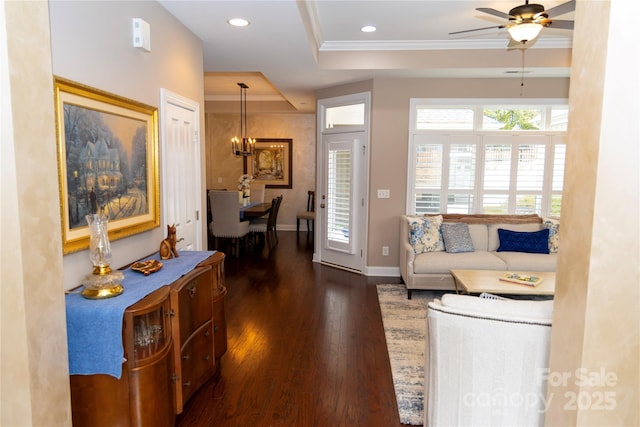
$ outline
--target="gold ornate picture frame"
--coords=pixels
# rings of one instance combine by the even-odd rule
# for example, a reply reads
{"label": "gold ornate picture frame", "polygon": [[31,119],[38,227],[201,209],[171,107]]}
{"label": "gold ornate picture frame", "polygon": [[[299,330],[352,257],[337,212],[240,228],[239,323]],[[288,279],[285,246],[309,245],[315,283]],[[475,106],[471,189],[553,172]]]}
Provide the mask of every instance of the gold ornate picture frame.
{"label": "gold ornate picture frame", "polygon": [[89,231],[85,216],[92,213],[103,213],[109,216],[109,240],[115,240],[158,227],[160,223],[158,153],[158,127],[157,108],[61,78],[55,77],[54,86],[61,220],[64,255],[89,247]]}
{"label": "gold ornate picture frame", "polygon": [[266,188],[292,188],[292,139],[288,138],[277,139],[273,138],[257,138],[255,143],[253,156],[244,157],[244,173],[254,176],[254,182],[260,183],[264,183]]}

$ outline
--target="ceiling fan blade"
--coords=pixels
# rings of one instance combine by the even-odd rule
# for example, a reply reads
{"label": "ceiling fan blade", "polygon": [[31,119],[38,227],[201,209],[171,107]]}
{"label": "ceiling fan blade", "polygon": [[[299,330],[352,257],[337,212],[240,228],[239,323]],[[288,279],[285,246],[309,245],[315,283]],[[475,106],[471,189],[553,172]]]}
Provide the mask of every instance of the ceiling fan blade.
{"label": "ceiling fan blade", "polygon": [[501,29],[506,27],[505,25],[502,25],[498,26],[494,26],[478,28],[466,30],[459,31],[447,33],[450,35],[460,34],[464,33],[477,31],[491,29]]}
{"label": "ceiling fan blade", "polygon": [[512,16],[506,13],[497,10],[492,8],[476,8],[477,11],[479,11],[495,16],[506,19],[508,19],[512,18]]}
{"label": "ceiling fan blade", "polygon": [[551,28],[562,29],[574,30],[574,21],[566,20],[550,20],[547,26]]}
{"label": "ceiling fan blade", "polygon": [[544,12],[549,18],[571,12],[575,10],[576,4],[576,0],[572,0],[565,3],[559,5],[548,10]]}

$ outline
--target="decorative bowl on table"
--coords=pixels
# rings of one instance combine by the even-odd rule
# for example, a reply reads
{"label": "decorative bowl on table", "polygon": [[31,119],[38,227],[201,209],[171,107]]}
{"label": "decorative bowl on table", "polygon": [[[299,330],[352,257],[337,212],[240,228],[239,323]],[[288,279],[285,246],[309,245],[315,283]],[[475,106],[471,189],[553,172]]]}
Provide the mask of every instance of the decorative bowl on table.
{"label": "decorative bowl on table", "polygon": [[131,270],[136,271],[142,273],[146,276],[157,271],[161,269],[163,265],[160,261],[156,260],[148,260],[146,261],[140,261],[136,262],[131,265]]}

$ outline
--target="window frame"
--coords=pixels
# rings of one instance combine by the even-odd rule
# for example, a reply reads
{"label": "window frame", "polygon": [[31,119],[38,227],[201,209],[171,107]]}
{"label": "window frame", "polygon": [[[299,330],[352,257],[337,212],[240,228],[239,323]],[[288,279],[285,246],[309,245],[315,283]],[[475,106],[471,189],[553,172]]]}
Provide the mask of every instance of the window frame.
{"label": "window frame", "polygon": [[[552,200],[558,196],[562,197],[562,188],[558,190],[553,188],[554,178],[557,167],[555,163],[556,146],[564,146],[563,154],[566,158],[566,139],[567,131],[552,129],[552,116],[551,112],[554,107],[567,107],[568,99],[432,99],[412,98],[410,102],[410,117],[406,206],[406,214],[416,214],[417,208],[416,200],[419,194],[437,194],[439,198],[439,213],[448,213],[450,195],[471,194],[472,200],[468,213],[483,213],[485,208],[483,201],[486,195],[506,195],[508,200],[507,213],[512,214],[516,212],[518,196],[531,195],[541,198],[539,210],[534,207],[534,212],[542,216],[552,216]],[[542,130],[482,130],[483,111],[486,107],[507,109],[516,106],[520,108],[531,106],[542,109],[544,116],[541,121]],[[474,129],[417,129],[418,108],[426,106],[474,109]],[[484,186],[486,145],[494,145],[493,138],[504,139],[511,148],[511,163],[508,189],[504,191],[485,190]],[[449,187],[452,145],[457,145],[459,140],[474,141],[466,143],[475,145],[475,184],[473,189],[461,191]],[[544,158],[542,188],[538,190],[518,190],[518,161],[521,145],[539,145],[544,145]],[[440,167],[440,189],[420,189],[416,182],[417,170],[417,147],[424,144],[442,144],[442,163]],[[528,139],[536,142],[528,144],[524,140]],[[433,137],[433,142],[424,140]],[[564,174],[564,164],[562,170]]]}

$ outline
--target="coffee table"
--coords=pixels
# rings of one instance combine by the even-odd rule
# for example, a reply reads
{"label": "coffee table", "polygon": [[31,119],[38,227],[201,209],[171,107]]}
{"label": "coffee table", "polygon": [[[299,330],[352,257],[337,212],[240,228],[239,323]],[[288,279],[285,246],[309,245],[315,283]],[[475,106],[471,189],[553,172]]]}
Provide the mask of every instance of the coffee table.
{"label": "coffee table", "polygon": [[457,293],[463,292],[476,294],[484,293],[522,295],[554,295],[555,287],[555,272],[540,272],[518,271],[516,273],[537,276],[543,278],[543,282],[536,286],[525,285],[499,280],[499,277],[507,271],[483,270],[451,270],[451,273],[454,278]]}

